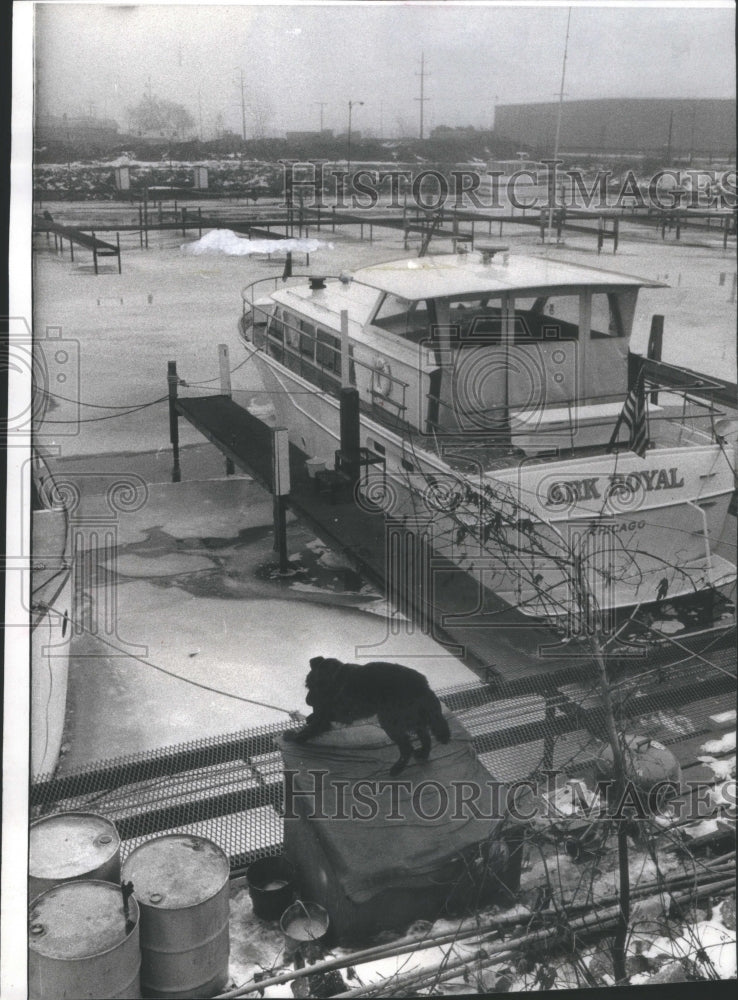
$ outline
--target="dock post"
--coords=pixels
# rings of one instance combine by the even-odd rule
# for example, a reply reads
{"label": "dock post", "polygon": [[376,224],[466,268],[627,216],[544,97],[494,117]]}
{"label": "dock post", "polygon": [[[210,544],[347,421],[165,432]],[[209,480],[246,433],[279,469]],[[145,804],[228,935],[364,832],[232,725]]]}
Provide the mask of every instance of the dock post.
{"label": "dock post", "polygon": [[98,275],[98,264],[97,255],[96,238],[93,230],[91,234],[93,242],[93,255],[94,271],[95,275]]}
{"label": "dock post", "polygon": [[619,218],[616,216],[613,221],[614,222],[613,241],[613,251],[614,255],[617,252],[619,240]]}
{"label": "dock post", "polygon": [[143,248],[143,216],[142,207],[140,204],[138,209],[139,215],[139,230],[140,248]]}
{"label": "dock post", "polygon": [[73,247],[74,245],[73,240],[69,240],[71,262],[74,262],[74,251]]}
{"label": "dock post", "polygon": [[[187,209],[183,205],[182,212],[182,235],[186,237],[186,215]],[[176,207],[175,209],[175,215],[176,213]]]}
{"label": "dock post", "polygon": [[172,445],[173,453],[172,482],[176,483],[181,481],[181,472],[179,460],[178,417],[176,409],[178,378],[176,367],[176,361],[169,361],[167,378],[168,384],[169,406],[170,441]]}
{"label": "dock post", "polygon": [[335,233],[335,213],[336,211],[335,206],[331,206],[331,211],[332,215],[331,222],[332,229],[332,233]]}
{"label": "dock post", "polygon": [[597,251],[598,255],[601,253],[604,241],[604,234],[603,230],[604,226],[604,221],[602,216],[598,217],[597,242]]}
{"label": "dock post", "polygon": [[122,272],[121,260],[121,256],[120,239],[119,232],[116,232],[116,244],[117,248],[118,268],[118,273],[121,274]]}
{"label": "dock post", "polygon": [[272,479],[274,526],[274,548],[279,554],[279,572],[284,575],[289,569],[287,552],[286,518],[287,500],[290,490],[289,447],[288,432],[285,427],[274,427],[272,431]]}
{"label": "dock post", "polygon": [[202,211],[201,206],[198,206],[198,234],[201,239],[202,236]]}
{"label": "dock post", "polygon": [[340,446],[342,470],[349,475],[353,488],[359,475],[360,437],[360,405],[358,388],[344,386],[340,390]]}
{"label": "dock post", "polygon": [[221,394],[230,398],[232,394],[231,377],[229,349],[227,344],[222,343],[218,345],[218,351]]}
{"label": "dock post", "polygon": [[[663,334],[664,328],[664,315],[654,314],[652,318],[647,348],[647,358],[659,362],[662,357]],[[658,393],[654,392],[650,394],[650,400],[654,405],[658,405]]]}

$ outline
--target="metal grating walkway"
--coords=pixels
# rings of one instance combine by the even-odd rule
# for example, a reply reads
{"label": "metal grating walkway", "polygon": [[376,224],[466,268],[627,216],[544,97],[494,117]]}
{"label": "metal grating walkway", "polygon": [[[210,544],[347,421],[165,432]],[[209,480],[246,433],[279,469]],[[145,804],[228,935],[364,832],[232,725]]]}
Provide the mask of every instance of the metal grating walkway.
{"label": "metal grating walkway", "polygon": [[[92,811],[113,819],[121,836],[123,858],[142,841],[160,833],[176,831],[197,833],[218,843],[229,857],[234,875],[257,858],[282,853],[282,759],[272,737],[290,726],[275,724],[243,732],[199,740],[152,752],[112,759],[69,776],[36,778],[30,789],[31,818],[61,811]],[[603,746],[604,718],[593,674],[580,669],[578,676],[553,675],[545,685],[540,678],[529,678],[526,683],[475,683],[437,693],[469,731],[480,760],[493,777],[506,781],[521,780],[551,767],[584,777]],[[647,734],[668,745],[679,760],[686,778],[710,781],[710,771],[699,759],[701,744],[725,732],[710,718],[735,707],[736,683],[730,672],[735,657],[732,649],[711,651],[711,664],[695,657],[689,662],[657,667],[627,677],[612,687],[621,730]]]}

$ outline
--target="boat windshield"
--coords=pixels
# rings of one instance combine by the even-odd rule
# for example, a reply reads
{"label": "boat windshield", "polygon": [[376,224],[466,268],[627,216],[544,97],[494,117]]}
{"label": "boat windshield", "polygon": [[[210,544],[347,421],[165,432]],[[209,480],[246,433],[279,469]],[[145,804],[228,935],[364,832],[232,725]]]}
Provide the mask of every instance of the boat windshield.
{"label": "boat windshield", "polygon": [[584,328],[590,340],[620,338],[626,334],[616,293],[594,292],[585,299],[579,294],[567,293],[508,297],[507,302],[502,297],[481,293],[451,299],[423,300],[408,300],[391,293],[385,293],[372,321],[373,325],[400,338],[416,343],[439,338],[440,328],[448,327],[454,341],[461,346],[477,346],[481,338],[488,344],[501,343],[504,339],[505,317],[510,321],[508,342],[524,344],[541,341],[578,341]]}

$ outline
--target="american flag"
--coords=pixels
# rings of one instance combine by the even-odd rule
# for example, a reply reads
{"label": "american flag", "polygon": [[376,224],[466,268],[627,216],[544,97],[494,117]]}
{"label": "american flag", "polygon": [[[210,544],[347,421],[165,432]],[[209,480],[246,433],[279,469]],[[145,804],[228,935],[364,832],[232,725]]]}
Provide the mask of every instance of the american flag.
{"label": "american flag", "polygon": [[645,395],[643,384],[643,379],[639,377],[633,389],[629,392],[617,421],[615,428],[608,447],[608,451],[612,451],[616,447],[620,426],[624,421],[629,429],[629,437],[628,448],[640,457],[644,458],[648,444],[648,434]]}

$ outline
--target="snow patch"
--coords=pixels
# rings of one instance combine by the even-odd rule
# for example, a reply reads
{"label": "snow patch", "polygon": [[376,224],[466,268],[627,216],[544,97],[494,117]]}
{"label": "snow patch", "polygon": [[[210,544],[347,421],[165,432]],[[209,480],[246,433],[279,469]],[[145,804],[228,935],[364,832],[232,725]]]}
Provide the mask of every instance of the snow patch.
{"label": "snow patch", "polygon": [[279,239],[271,240],[245,238],[228,229],[216,229],[210,231],[194,242],[183,244],[180,248],[183,253],[192,255],[217,254],[244,256],[255,254],[287,252],[295,251],[309,253],[322,248],[332,249],[333,245],[316,239],[302,238]]}
{"label": "snow patch", "polygon": [[721,754],[736,750],[736,732],[730,732],[724,734],[720,739],[708,741],[699,748],[707,754]]}

